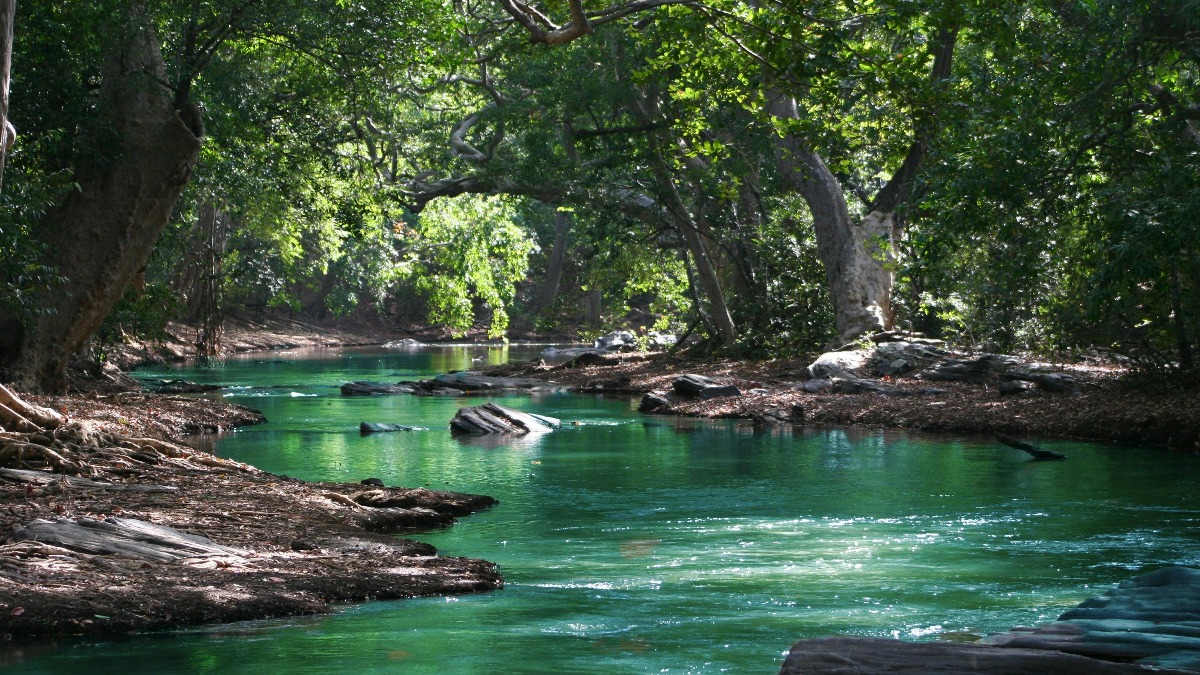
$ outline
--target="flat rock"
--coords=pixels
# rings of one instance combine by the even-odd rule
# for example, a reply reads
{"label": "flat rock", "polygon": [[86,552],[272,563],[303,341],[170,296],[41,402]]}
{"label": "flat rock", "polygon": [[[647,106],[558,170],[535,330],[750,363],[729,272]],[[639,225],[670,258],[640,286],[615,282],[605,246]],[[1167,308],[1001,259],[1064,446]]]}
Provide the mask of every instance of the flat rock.
{"label": "flat rock", "polygon": [[996,646],[1053,650],[1105,659],[1126,661],[1172,668],[1184,668],[1200,673],[1200,570],[1186,567],[1167,567],[1127,580],[1101,596],[1089,599],[1061,615],[1057,621],[1033,628],[1020,628],[985,638],[984,643]]}
{"label": "flat rock", "polygon": [[725,397],[737,397],[742,395],[740,390],[735,386],[728,384],[724,384],[712,378],[693,374],[685,374],[675,378],[672,383],[672,390],[679,395],[702,400]]}
{"label": "flat rock", "polygon": [[444,388],[457,389],[464,392],[469,393],[527,390],[540,390],[554,386],[543,380],[532,378],[487,376],[471,371],[460,371],[462,372],[442,374],[426,382],[430,383],[429,389]]}
{"label": "flat rock", "polygon": [[922,379],[933,381],[962,381],[976,383],[983,383],[993,380],[1000,374],[1019,363],[1015,357],[990,354],[984,354],[976,357],[947,359],[921,371],[918,376]]}
{"label": "flat rock", "polygon": [[818,357],[808,368],[810,377],[816,379],[829,378],[834,376],[841,377],[861,376],[866,374],[866,364],[871,352],[870,350],[851,350],[827,352]]}

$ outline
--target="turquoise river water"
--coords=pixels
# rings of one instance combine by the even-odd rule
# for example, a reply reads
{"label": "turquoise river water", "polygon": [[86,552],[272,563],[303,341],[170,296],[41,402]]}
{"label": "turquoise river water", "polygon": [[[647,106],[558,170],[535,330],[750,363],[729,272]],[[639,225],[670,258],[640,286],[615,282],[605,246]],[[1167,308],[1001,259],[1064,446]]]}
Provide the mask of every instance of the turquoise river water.
{"label": "turquoise river water", "polygon": [[[403,396],[343,398],[337,388],[343,381],[411,379],[531,355],[537,348],[462,346],[407,352],[339,350],[247,356],[209,370],[163,369],[142,374],[232,385],[217,396],[263,410],[270,423],[221,436],[216,453],[303,479],[356,481],[374,475],[389,483],[490,494],[501,502],[492,510],[466,517],[451,529],[413,536],[449,555],[480,557],[500,564],[508,586],[490,594],[350,605],[332,616],[243,623],[117,640],[66,643],[7,665],[11,673],[716,673],[771,673],[795,639],[838,634],[895,637],[912,640],[953,639],[1041,622],[1132,575],[1168,564],[1200,565],[1200,458],[1144,448],[1046,441],[1041,444],[1071,456],[1067,462],[1037,462],[986,439],[871,430],[756,430],[743,424],[642,417],[631,400],[563,394],[504,398],[503,404],[564,419],[561,431],[505,442],[452,438],[446,424],[463,399]],[[362,421],[415,424],[427,430],[361,437],[356,427]]]}

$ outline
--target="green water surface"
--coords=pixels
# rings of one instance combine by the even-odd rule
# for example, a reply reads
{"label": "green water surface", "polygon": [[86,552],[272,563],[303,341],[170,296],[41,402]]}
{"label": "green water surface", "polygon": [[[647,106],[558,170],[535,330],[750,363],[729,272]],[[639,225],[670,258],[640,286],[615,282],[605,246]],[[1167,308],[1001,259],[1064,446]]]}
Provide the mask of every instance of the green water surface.
{"label": "green water surface", "polygon": [[[1037,462],[989,440],[871,430],[758,430],[733,422],[704,422],[642,416],[630,400],[565,394],[503,398],[506,405],[561,418],[566,424],[557,432],[503,442],[452,437],[445,426],[463,399],[402,396],[344,398],[336,387],[349,379],[393,381],[532,355],[537,348],[441,347],[407,353],[355,350],[258,355],[209,370],[162,370],[141,374],[234,385],[217,396],[263,410],[270,423],[224,435],[215,443],[219,454],[302,479],[357,480],[373,475],[389,483],[492,494],[501,504],[442,531],[414,536],[448,555],[481,557],[501,565],[507,588],[489,594],[352,605],[332,616],[246,623],[120,640],[74,642],[8,662],[6,673],[78,673],[772,673],[794,639],[838,634],[943,640],[1041,622],[1132,575],[1168,564],[1200,565],[1198,458],[1145,448],[1045,441],[1041,445],[1071,456],[1067,462]],[[359,436],[361,420],[425,426],[426,431]]]}

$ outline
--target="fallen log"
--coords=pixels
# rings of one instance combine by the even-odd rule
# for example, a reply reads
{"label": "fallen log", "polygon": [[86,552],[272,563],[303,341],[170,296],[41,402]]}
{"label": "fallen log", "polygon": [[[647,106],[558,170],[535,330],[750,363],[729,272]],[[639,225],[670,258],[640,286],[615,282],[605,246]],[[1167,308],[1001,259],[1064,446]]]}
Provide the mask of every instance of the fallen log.
{"label": "fallen log", "polygon": [[4,468],[0,468],[0,478],[20,483],[44,486],[52,483],[65,481],[69,487],[74,489],[97,490],[124,492],[170,492],[177,491],[177,487],[156,485],[107,483],[83,478],[39,471]]}
{"label": "fallen log", "polygon": [[52,521],[37,519],[22,527],[15,527],[9,539],[13,541],[31,540],[55,545],[78,552],[96,555],[116,555],[162,562],[172,562],[189,558],[227,556],[241,557],[241,552],[235,549],[219,545],[204,537],[187,534],[169,527],[134,519],[110,517],[102,521],[88,519]]}
{"label": "fallen log", "polygon": [[1068,459],[1066,455],[1052,451],[1045,450],[1031,444],[1023,442],[1000,433],[994,433],[996,440],[1003,444],[1023,451],[1029,454],[1036,460],[1042,461],[1051,460],[1063,460]]}

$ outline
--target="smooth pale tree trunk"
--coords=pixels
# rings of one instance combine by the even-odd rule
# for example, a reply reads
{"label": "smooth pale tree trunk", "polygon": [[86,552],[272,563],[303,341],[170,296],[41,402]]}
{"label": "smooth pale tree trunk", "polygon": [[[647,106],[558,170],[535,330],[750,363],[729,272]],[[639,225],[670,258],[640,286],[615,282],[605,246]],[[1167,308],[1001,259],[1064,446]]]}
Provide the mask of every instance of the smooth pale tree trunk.
{"label": "smooth pale tree trunk", "polygon": [[14,32],[16,0],[0,0],[0,186],[2,186],[3,174],[8,151],[15,142],[15,130],[8,119],[11,66],[11,55]]}
{"label": "smooth pale tree trunk", "polygon": [[135,8],[124,25],[130,26],[130,34],[120,41],[105,60],[99,112],[120,138],[114,155],[78,168],[75,178],[80,188],[45,215],[38,225],[36,237],[47,245],[43,263],[54,268],[65,280],[42,294],[38,316],[24,326],[18,318],[0,309],[0,358],[10,381],[29,391],[60,392],[66,389],[65,367],[70,358],[96,330],[136,276],[145,270],[147,259],[198,159],[201,142],[174,110],[171,93],[160,83],[166,81],[163,59],[150,20]]}
{"label": "smooth pale tree trunk", "polygon": [[[858,222],[851,217],[841,185],[820,157],[804,142],[791,135],[775,135],[776,161],[785,184],[800,194],[808,206],[812,216],[820,257],[825,269],[830,294],[835,313],[836,343],[844,344],[862,336],[891,328],[891,297],[895,277],[888,264],[894,249],[893,231],[895,213],[874,211]],[[784,119],[797,119],[795,100],[776,95],[769,103],[769,114]]]}

